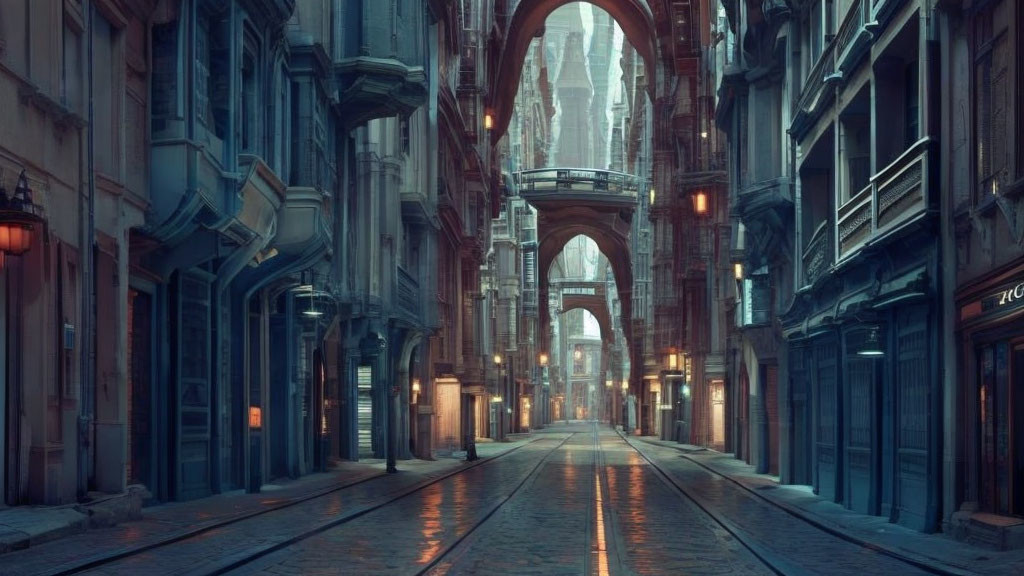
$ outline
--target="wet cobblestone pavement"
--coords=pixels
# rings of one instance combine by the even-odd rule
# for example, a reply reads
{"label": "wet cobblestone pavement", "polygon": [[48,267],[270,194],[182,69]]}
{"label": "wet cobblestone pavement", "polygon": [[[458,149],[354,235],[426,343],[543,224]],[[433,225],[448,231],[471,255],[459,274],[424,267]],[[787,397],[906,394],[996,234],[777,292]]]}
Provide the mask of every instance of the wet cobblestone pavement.
{"label": "wet cobblestone pavement", "polygon": [[[595,422],[556,426],[533,434],[534,441],[474,466],[424,462],[419,471],[381,476],[286,507],[258,514],[95,567],[82,573],[149,575],[192,574],[389,574],[544,575],[879,574],[925,574],[924,569],[816,528],[681,455],[678,450],[626,438]],[[104,552],[112,548],[99,531],[9,556],[22,562],[4,565],[7,557],[0,557],[0,574],[53,574],[68,563],[30,557],[51,547],[58,561],[57,546],[70,543],[81,552],[91,537]],[[138,523],[145,533],[154,526]]]}

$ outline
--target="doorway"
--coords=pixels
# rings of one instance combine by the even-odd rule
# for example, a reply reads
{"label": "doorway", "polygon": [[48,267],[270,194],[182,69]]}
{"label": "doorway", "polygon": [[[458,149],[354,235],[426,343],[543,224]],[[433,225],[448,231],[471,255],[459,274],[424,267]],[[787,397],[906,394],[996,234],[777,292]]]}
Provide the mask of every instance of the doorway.
{"label": "doorway", "polygon": [[[7,279],[6,270],[0,266],[0,447],[5,455],[10,455],[14,451],[7,444],[7,337],[8,332],[7,315],[7,293],[6,289]],[[0,508],[6,503],[7,495],[6,477],[9,456],[5,456],[4,461],[0,463]]]}
{"label": "doorway", "polygon": [[749,415],[749,387],[750,389],[749,377],[745,363],[741,367],[739,382],[739,394],[737,400],[737,423],[738,431],[737,452],[736,457],[742,460],[749,464],[750,460],[749,439],[749,427],[748,423]]}
{"label": "doorway", "polygon": [[359,365],[357,369],[357,446],[359,458],[374,458],[373,441],[373,408],[372,385],[372,368],[368,365]]}
{"label": "doorway", "polygon": [[711,447],[716,450],[721,451],[724,449],[725,439],[725,389],[723,380],[713,380],[710,382],[711,412]]}
{"label": "doorway", "polygon": [[779,476],[779,431],[778,382],[778,367],[774,365],[767,365],[764,369],[764,402],[767,427],[766,431],[767,457],[767,470],[770,475]]}
{"label": "doorway", "polygon": [[128,290],[128,364],[127,407],[129,412],[127,420],[129,426],[126,469],[127,483],[145,485],[151,492],[156,488],[152,480],[153,462],[153,433],[152,350],[152,317],[153,303],[151,294],[133,289]]}
{"label": "doorway", "polygon": [[436,409],[436,421],[434,445],[439,451],[457,451],[461,445],[461,422],[460,418],[461,384],[456,378],[438,378],[435,385],[437,398]]}
{"label": "doorway", "polygon": [[980,426],[981,502],[983,509],[1001,515],[1024,516],[1024,418],[1021,414],[1024,396],[1024,339],[1001,340],[978,348]]}

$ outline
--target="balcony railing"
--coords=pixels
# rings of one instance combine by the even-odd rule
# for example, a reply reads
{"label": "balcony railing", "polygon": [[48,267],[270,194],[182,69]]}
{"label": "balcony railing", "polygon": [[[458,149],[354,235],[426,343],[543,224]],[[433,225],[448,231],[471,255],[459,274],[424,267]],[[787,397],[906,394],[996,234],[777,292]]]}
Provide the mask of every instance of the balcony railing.
{"label": "balcony railing", "polygon": [[803,254],[802,260],[804,268],[804,285],[812,285],[820,278],[832,263],[831,239],[831,222],[827,220],[819,225],[812,236]]}
{"label": "balcony railing", "polygon": [[912,145],[897,159],[874,175],[867,186],[839,208],[837,221],[838,231],[838,261],[842,261],[857,252],[865,243],[898,229],[901,225],[925,212],[927,208],[927,177],[932,139],[924,138]]}
{"label": "balcony railing", "polygon": [[798,101],[796,113],[792,122],[791,131],[798,135],[803,134],[823,110],[822,101],[827,99],[827,90],[832,81],[839,78],[835,73],[835,50],[836,42],[829,42],[821,55],[812,68],[806,79]]}
{"label": "balcony railing", "polygon": [[565,194],[579,193],[592,194],[603,194],[636,198],[642,179],[626,173],[603,170],[558,168],[524,171],[516,173],[515,180],[521,192],[541,192]]}
{"label": "balcony railing", "polygon": [[841,70],[848,70],[854,67],[861,56],[865,54],[870,43],[871,35],[868,29],[870,18],[868,13],[870,9],[868,0],[855,0],[849,9],[836,37],[835,42],[835,52],[837,59],[837,68]]}
{"label": "balcony railing", "polygon": [[395,303],[398,311],[409,320],[418,320],[420,316],[420,293],[417,280],[402,268],[398,266],[396,277]]}
{"label": "balcony railing", "polygon": [[840,207],[837,216],[839,257],[840,260],[847,256],[866,241],[870,237],[873,230],[872,213],[872,185],[869,184]]}

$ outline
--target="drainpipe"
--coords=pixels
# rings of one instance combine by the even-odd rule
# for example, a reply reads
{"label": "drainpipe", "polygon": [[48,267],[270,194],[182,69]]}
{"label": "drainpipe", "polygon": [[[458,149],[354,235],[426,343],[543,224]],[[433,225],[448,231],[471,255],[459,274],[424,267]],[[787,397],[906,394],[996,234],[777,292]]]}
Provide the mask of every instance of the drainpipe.
{"label": "drainpipe", "polygon": [[93,30],[94,8],[90,1],[86,4],[87,18],[87,31],[88,115],[87,122],[88,130],[86,166],[87,174],[87,211],[84,237],[82,241],[82,344],[80,354],[81,373],[80,408],[78,432],[78,485],[77,496],[79,501],[86,500],[88,492],[90,452],[90,433],[92,421],[94,371],[93,343],[94,275],[95,195],[94,160],[94,119]]}

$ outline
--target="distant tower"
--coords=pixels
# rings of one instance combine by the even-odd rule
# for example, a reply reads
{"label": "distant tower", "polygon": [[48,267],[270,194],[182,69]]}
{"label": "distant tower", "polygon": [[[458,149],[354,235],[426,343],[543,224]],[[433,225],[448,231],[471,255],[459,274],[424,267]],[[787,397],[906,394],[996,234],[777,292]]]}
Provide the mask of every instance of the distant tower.
{"label": "distant tower", "polygon": [[588,58],[591,78],[594,89],[592,108],[595,121],[593,125],[593,157],[589,165],[595,168],[607,168],[609,163],[608,151],[608,99],[611,59],[614,40],[614,21],[606,11],[594,9],[593,13],[594,17],[594,26]]}
{"label": "distant tower", "polygon": [[581,3],[575,2],[561,6],[553,11],[547,18],[544,25],[544,35],[543,39],[546,53],[546,60],[552,68],[550,72],[556,79],[560,71],[561,57],[564,52],[566,41],[570,33],[583,31],[583,25],[581,11]]}
{"label": "distant tower", "polygon": [[591,101],[593,89],[588,73],[585,61],[582,32],[571,32],[566,39],[565,49],[555,86],[556,88],[560,111],[559,130],[556,154],[556,165],[567,167],[591,167],[593,144],[591,127],[593,123],[591,111]]}

